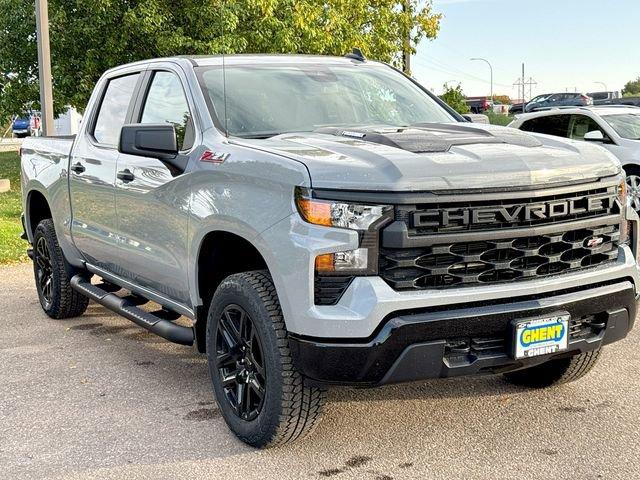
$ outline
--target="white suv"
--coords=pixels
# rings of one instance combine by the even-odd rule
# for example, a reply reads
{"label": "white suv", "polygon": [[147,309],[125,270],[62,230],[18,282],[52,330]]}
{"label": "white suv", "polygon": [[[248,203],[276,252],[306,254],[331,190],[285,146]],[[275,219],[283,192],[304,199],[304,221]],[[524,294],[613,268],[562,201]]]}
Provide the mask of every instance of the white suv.
{"label": "white suv", "polygon": [[616,156],[622,164],[627,174],[628,196],[630,203],[636,211],[640,211],[640,108],[628,106],[599,106],[568,108],[561,108],[518,115],[509,126],[520,130],[558,136],[578,140],[597,142]]}

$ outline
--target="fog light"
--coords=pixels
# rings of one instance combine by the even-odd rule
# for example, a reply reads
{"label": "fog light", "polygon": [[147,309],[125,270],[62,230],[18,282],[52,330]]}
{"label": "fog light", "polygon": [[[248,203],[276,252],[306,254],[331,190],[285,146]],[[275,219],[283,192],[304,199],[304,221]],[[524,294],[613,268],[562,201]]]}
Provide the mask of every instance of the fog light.
{"label": "fog light", "polygon": [[364,248],[359,249],[316,256],[315,263],[315,268],[317,273],[351,273],[366,272],[368,265],[368,249]]}

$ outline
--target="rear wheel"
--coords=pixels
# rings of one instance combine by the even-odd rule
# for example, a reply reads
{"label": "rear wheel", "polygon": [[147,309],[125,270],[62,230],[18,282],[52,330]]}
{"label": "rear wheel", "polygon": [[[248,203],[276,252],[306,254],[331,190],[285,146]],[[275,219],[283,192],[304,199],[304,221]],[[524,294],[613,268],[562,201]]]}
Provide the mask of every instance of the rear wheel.
{"label": "rear wheel", "polygon": [[67,265],[57,239],[53,222],[50,218],[40,222],[36,228],[34,238],[33,260],[35,281],[40,303],[46,314],[52,318],[59,319],[68,318],[82,315],[87,308],[89,299],[71,288],[70,281],[69,266]]}
{"label": "rear wheel", "polygon": [[266,271],[255,271],[232,275],[224,280],[216,291],[210,305],[207,323],[207,348],[209,371],[216,399],[223,417],[231,430],[242,440],[248,444],[260,448],[286,444],[307,435],[313,429],[320,417],[326,394],[323,389],[308,384],[293,364],[288,344],[287,333],[272,279]]}
{"label": "rear wheel", "polygon": [[504,374],[505,379],[509,382],[515,384],[535,388],[542,388],[572,382],[586,375],[596,364],[600,354],[600,349],[583,353],[571,357],[553,360],[533,367]]}

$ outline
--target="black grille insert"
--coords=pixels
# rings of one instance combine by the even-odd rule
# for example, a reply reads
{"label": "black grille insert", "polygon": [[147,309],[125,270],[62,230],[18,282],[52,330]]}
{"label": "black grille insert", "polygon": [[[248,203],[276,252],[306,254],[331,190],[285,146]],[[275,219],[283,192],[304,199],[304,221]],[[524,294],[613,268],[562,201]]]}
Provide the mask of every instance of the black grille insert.
{"label": "black grille insert", "polygon": [[573,271],[617,260],[620,235],[618,224],[603,226],[535,236],[487,241],[441,244],[412,249],[390,248],[381,248],[379,275],[396,290],[439,288],[460,285],[506,282],[518,279],[535,278]]}

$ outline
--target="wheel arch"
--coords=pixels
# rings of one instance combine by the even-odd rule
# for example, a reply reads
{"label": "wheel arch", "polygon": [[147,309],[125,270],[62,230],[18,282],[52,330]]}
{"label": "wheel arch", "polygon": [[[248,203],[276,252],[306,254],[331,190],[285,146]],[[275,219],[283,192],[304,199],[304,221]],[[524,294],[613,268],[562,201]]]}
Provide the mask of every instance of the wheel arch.
{"label": "wheel arch", "polygon": [[224,279],[230,275],[243,272],[257,270],[269,270],[266,258],[254,242],[239,234],[226,230],[218,230],[208,231],[199,243],[194,269],[195,297],[199,300],[196,307],[196,321],[195,325],[196,337],[196,348],[203,354],[206,350],[206,320],[210,302],[217,288]]}
{"label": "wheel arch", "polygon": [[35,230],[39,222],[47,218],[53,218],[50,204],[44,193],[36,189],[32,189],[27,194],[25,206],[25,225],[30,241],[33,241]]}

